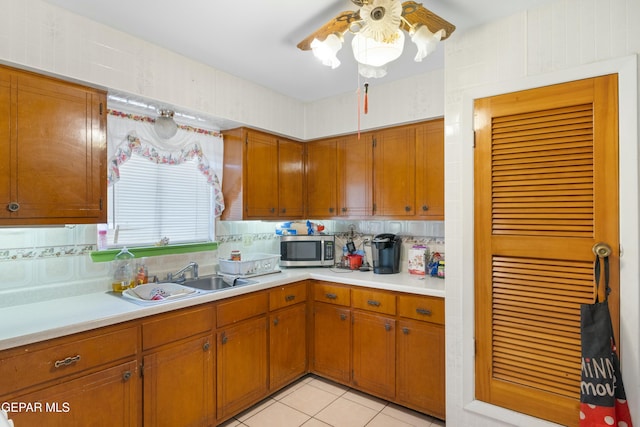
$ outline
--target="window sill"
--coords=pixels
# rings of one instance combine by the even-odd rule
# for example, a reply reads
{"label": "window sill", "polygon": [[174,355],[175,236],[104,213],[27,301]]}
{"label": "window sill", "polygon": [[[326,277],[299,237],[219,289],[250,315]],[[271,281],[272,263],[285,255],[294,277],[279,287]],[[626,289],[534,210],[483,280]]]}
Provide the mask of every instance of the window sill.
{"label": "window sill", "polygon": [[[199,243],[178,245],[158,246],[148,247],[126,248],[137,258],[188,253],[217,250],[218,246],[218,242],[208,242],[206,243]],[[114,260],[115,255],[119,253],[121,249],[119,248],[91,252],[91,258],[93,262],[106,262]]]}

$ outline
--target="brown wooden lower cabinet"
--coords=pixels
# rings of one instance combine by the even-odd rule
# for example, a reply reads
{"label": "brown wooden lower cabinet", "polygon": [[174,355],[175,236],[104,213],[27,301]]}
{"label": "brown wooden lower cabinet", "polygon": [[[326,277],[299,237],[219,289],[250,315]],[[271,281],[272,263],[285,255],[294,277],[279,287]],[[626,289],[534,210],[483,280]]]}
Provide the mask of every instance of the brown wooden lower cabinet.
{"label": "brown wooden lower cabinet", "polygon": [[313,309],[313,341],[312,370],[319,375],[346,384],[350,383],[351,377],[351,313],[349,309],[337,305],[316,302]]}
{"label": "brown wooden lower cabinet", "polygon": [[240,322],[233,326],[226,327],[217,333],[217,420],[226,419],[257,402],[268,393],[267,338],[267,320],[265,316],[260,317]]}
{"label": "brown wooden lower cabinet", "polygon": [[147,355],[143,359],[143,390],[144,426],[205,426],[212,425],[214,421],[214,379],[213,370],[215,353],[213,336],[209,335],[192,339]]}
{"label": "brown wooden lower cabinet", "polygon": [[129,361],[113,367],[108,368],[68,381],[16,397],[10,401],[33,404],[34,411],[27,411],[11,412],[9,415],[16,427],[23,426],[77,427],[90,426],[106,427],[119,426],[138,426],[138,390],[139,378],[136,361]]}
{"label": "brown wooden lower cabinet", "polygon": [[399,404],[445,419],[445,391],[444,326],[424,322],[408,320],[399,320],[397,331],[396,376],[396,400]]}
{"label": "brown wooden lower cabinet", "polygon": [[395,396],[395,319],[384,316],[355,311],[352,313],[353,319],[353,384],[361,390],[389,400],[394,400]]}
{"label": "brown wooden lower cabinet", "polygon": [[0,402],[24,402],[42,405],[43,411],[10,412],[14,425],[80,426],[151,426],[174,425],[207,426],[221,423],[308,372],[321,376],[440,418],[445,418],[444,304],[442,299],[308,280],[143,319],[0,352]]}
{"label": "brown wooden lower cabinet", "polygon": [[299,304],[283,309],[270,315],[269,320],[269,390],[274,391],[284,386],[305,374],[307,367],[307,339],[306,304]]}

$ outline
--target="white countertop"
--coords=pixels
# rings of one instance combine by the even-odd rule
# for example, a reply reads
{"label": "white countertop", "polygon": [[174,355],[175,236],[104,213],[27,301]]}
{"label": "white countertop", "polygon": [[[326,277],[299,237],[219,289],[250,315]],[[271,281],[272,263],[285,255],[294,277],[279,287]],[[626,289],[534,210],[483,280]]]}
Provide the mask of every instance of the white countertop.
{"label": "white countertop", "polygon": [[142,306],[108,292],[100,292],[4,308],[0,308],[0,350],[6,349],[141,318],[156,314],[227,298],[311,278],[346,284],[445,298],[445,280],[436,278],[414,276],[406,273],[378,275],[371,272],[364,272],[329,268],[289,268],[281,272],[254,278],[258,283],[215,292],[201,293],[195,296],[148,306]]}

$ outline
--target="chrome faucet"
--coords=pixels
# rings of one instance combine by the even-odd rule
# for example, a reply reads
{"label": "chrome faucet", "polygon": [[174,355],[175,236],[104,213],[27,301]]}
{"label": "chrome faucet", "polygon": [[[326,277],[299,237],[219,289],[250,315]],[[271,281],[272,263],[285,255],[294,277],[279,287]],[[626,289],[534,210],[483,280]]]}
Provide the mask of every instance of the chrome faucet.
{"label": "chrome faucet", "polygon": [[175,273],[168,273],[167,277],[167,281],[172,282],[178,282],[183,283],[186,279],[186,272],[191,270],[191,279],[198,279],[198,264],[192,261],[184,267]]}

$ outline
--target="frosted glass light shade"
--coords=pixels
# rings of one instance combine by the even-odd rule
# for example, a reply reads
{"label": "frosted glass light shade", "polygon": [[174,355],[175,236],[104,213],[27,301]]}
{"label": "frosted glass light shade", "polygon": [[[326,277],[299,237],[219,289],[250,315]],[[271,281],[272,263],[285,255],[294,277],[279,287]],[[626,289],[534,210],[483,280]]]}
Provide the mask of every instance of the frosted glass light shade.
{"label": "frosted glass light shade", "polygon": [[330,34],[323,42],[316,39],[313,40],[310,45],[314,56],[320,60],[323,65],[329,66],[333,69],[337,68],[340,64],[340,62],[337,58],[337,53],[342,47],[342,39],[335,34]]}
{"label": "frosted glass light shade", "polygon": [[178,129],[176,124],[173,118],[174,112],[170,110],[160,110],[160,115],[155,121],[154,125],[154,129],[156,133],[160,138],[165,139],[169,139],[176,135]]}
{"label": "frosted glass light shade", "polygon": [[434,33],[429,30],[426,25],[422,25],[411,35],[411,39],[416,45],[418,50],[414,59],[416,62],[420,62],[427,56],[433,52],[436,48],[437,44],[445,34],[444,28]]}
{"label": "frosted glass light shade", "polygon": [[352,48],[354,56],[358,63],[373,67],[381,67],[392,61],[396,60],[402,53],[404,45],[404,35],[402,31],[398,30],[394,41],[390,43],[379,42],[371,38],[368,38],[358,33],[354,37],[352,41]]}

